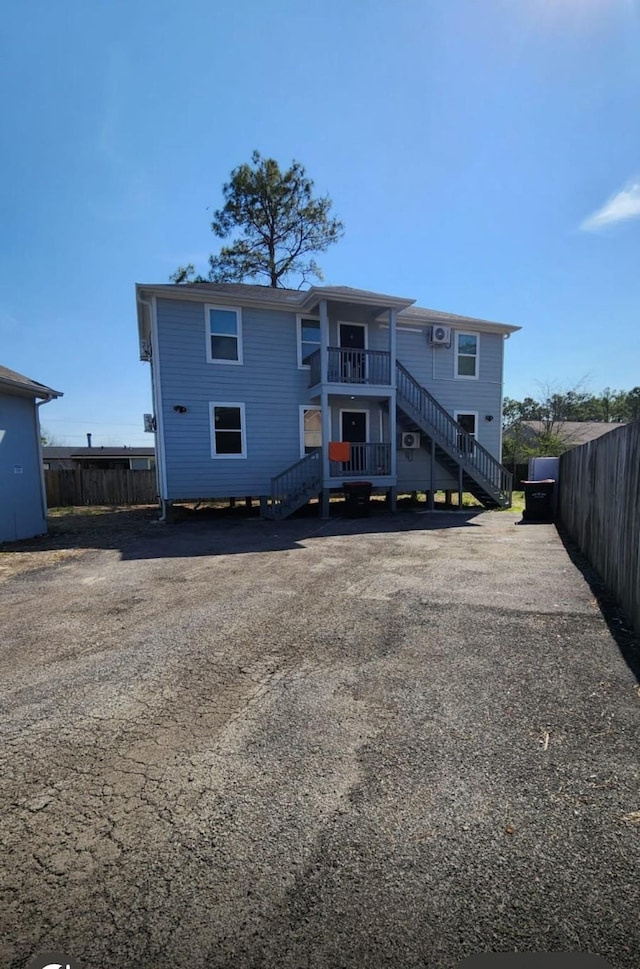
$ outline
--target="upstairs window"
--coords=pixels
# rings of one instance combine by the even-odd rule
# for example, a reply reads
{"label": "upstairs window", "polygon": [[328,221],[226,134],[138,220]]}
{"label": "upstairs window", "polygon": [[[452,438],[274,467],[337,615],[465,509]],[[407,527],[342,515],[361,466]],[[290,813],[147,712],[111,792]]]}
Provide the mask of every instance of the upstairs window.
{"label": "upstairs window", "polygon": [[478,334],[456,332],[456,377],[470,379],[478,379]]}
{"label": "upstairs window", "polygon": [[309,361],[309,357],[320,348],[320,323],[319,319],[307,317],[298,317],[298,366],[302,368],[307,368],[310,366]]}
{"label": "upstairs window", "polygon": [[239,308],[223,307],[208,305],[205,308],[207,348],[207,358],[208,362],[231,364],[242,364],[242,333],[241,312]]}
{"label": "upstairs window", "polygon": [[211,403],[212,457],[217,458],[246,458],[245,427],[245,414],[244,403]]}

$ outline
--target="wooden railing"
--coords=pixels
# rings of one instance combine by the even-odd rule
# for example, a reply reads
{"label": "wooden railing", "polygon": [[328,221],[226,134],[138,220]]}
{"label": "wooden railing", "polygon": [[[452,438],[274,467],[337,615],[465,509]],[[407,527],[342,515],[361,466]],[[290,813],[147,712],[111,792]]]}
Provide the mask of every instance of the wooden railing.
{"label": "wooden railing", "polygon": [[[386,351],[329,347],[326,382],[344,384],[359,384],[385,386],[391,386],[390,354]],[[321,382],[321,353],[319,349],[309,357],[310,373],[309,386],[314,386]]]}
{"label": "wooden railing", "polygon": [[350,477],[359,476],[372,477],[391,474],[391,445],[383,443],[350,443],[350,460],[346,462],[330,461],[330,477]]}
{"label": "wooden railing", "polygon": [[275,517],[290,513],[320,491],[322,487],[322,449],[315,449],[304,457],[276,476],[272,478],[271,487],[271,510]]}
{"label": "wooden railing", "polygon": [[397,389],[398,403],[420,424],[422,420],[434,432],[433,436],[436,442],[455,458],[464,469],[477,472],[495,491],[511,499],[513,477],[472,435],[468,434],[425,388],[417,382],[401,363],[397,362]]}

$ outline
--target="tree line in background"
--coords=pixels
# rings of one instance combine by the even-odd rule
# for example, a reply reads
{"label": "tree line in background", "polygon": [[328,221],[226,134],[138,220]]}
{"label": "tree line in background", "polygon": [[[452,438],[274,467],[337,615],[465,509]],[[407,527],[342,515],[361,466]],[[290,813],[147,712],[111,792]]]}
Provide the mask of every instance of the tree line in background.
{"label": "tree line in background", "polygon": [[[503,460],[510,464],[525,461],[530,457],[540,455],[557,456],[575,445],[563,426],[565,422],[579,422],[626,423],[640,420],[640,385],[626,392],[606,388],[598,394],[593,394],[578,388],[560,392],[556,387],[545,385],[538,398],[528,397],[521,401],[506,397],[503,406],[503,425],[504,431]],[[539,426],[534,432],[522,422],[539,421]]]}

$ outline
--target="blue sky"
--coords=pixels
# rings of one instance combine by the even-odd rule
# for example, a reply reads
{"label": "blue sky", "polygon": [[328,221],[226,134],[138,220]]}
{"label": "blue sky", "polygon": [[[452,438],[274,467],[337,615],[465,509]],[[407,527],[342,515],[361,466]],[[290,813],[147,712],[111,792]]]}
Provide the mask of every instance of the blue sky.
{"label": "blue sky", "polygon": [[5,8],[0,39],[0,78],[4,94],[1,154],[0,362],[65,392],[65,397],[42,410],[43,425],[60,443],[81,444],[90,430],[95,444],[151,444],[142,430],[142,414],[150,409],[149,370],[137,358],[134,282],[165,282],[177,264],[192,260],[205,270],[207,254],[218,247],[208,227],[224,180],[256,148],[286,164],[294,157],[305,165],[319,193],[329,192],[346,227],[345,239],[320,259],[327,281],[415,297],[421,305],[518,324],[524,328],[507,343],[506,394],[535,395],[540,381],[628,389],[640,382],[638,322],[640,311],[640,0],[326,0],[314,5],[292,0],[146,0],[66,0],[62,3],[27,1]]}

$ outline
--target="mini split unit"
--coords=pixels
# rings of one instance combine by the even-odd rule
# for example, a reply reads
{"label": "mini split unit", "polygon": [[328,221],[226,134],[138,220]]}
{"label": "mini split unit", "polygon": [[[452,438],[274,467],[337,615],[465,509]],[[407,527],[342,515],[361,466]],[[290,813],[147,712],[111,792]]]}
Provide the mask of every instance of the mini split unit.
{"label": "mini split unit", "polygon": [[400,445],[401,449],[415,449],[420,447],[420,435],[413,432],[403,432],[400,436]]}
{"label": "mini split unit", "polygon": [[429,335],[429,342],[433,345],[449,345],[451,342],[451,329],[448,327],[437,325],[431,327]]}

